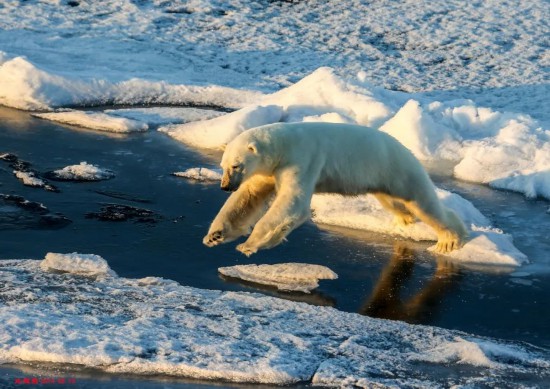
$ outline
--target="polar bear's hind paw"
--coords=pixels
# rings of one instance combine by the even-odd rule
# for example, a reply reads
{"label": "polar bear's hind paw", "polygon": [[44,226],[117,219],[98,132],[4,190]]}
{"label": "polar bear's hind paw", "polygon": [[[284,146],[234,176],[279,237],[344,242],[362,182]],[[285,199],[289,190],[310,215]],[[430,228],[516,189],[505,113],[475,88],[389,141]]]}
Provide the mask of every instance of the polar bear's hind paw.
{"label": "polar bear's hind paw", "polygon": [[432,251],[442,254],[446,254],[458,249],[462,246],[459,236],[453,235],[438,240],[436,244],[429,249]]}

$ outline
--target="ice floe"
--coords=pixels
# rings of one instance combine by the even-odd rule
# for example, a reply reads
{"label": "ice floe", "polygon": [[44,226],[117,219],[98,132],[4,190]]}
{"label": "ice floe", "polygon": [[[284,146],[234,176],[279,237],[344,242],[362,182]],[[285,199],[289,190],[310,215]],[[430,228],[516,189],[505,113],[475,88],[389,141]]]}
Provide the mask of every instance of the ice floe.
{"label": "ice floe", "polygon": [[[253,294],[194,289],[160,278],[129,279],[117,277],[99,257],[75,254],[64,255],[50,254],[45,261],[25,260],[0,260],[0,340],[0,363],[71,363],[118,373],[159,374],[225,381],[285,384],[307,381],[322,385],[371,387],[376,385],[426,387],[482,385],[492,387],[549,379],[550,351],[525,344],[479,337],[457,331],[366,317],[333,309]],[[100,277],[88,277],[94,272]]]}
{"label": "ice floe", "polygon": [[265,106],[253,106],[212,119],[180,125],[172,125],[159,128],[159,131],[167,133],[170,136],[189,145],[202,148],[221,148],[225,145],[240,133],[248,129],[259,126],[280,121],[283,113],[281,107],[274,105],[269,105]]}
{"label": "ice floe", "polygon": [[58,170],[54,170],[47,175],[51,179],[67,181],[96,181],[105,180],[113,178],[116,175],[111,171],[83,161],[75,165],[70,165]]}
{"label": "ice floe", "polygon": [[[429,226],[420,221],[406,226],[396,225],[392,215],[384,209],[372,195],[363,195],[351,198],[337,195],[322,194],[313,196],[311,205],[313,214],[312,220],[317,223],[333,225],[356,229],[361,229],[398,236],[419,241],[424,240],[437,240],[435,233]],[[488,219],[475,208],[472,203],[458,195],[441,189],[436,189],[437,195],[443,204],[457,213],[466,225],[470,235],[469,239],[463,247],[446,255],[461,261],[488,264],[509,265],[516,266],[527,262],[527,257],[514,246],[512,236],[504,234],[502,230],[492,227]]]}
{"label": "ice floe", "polygon": [[301,263],[279,263],[281,264],[266,265],[268,264],[258,265],[253,264],[247,265],[237,265],[229,267],[221,267],[218,270],[222,275],[256,283],[273,286],[280,290],[289,291],[296,291],[308,293],[319,286],[318,281],[321,279],[327,279],[332,280],[338,278],[337,274],[325,266]]}
{"label": "ice floe", "polygon": [[36,113],[34,116],[61,123],[102,131],[106,131],[120,133],[124,133],[145,131],[149,128],[147,124],[136,120],[113,116],[102,112],[97,112],[73,110],[63,110],[63,111],[47,113]]}
{"label": "ice floe", "polygon": [[45,259],[40,262],[41,268],[45,271],[56,271],[82,275],[93,276],[105,275],[116,276],[116,275],[110,268],[105,260],[100,256],[92,254],[81,254],[76,252],[71,254],[51,253],[47,253]]}
{"label": "ice floe", "polygon": [[124,117],[141,122],[146,123],[150,126],[158,126],[172,124],[178,124],[210,119],[223,115],[226,113],[210,109],[205,109],[189,107],[148,107],[144,108],[130,108],[108,109],[103,112],[112,115]]}
{"label": "ice floe", "polygon": [[222,169],[212,169],[201,167],[197,167],[195,168],[191,168],[184,170],[186,171],[172,173],[176,176],[194,180],[206,182],[213,181],[220,181],[222,177]]}

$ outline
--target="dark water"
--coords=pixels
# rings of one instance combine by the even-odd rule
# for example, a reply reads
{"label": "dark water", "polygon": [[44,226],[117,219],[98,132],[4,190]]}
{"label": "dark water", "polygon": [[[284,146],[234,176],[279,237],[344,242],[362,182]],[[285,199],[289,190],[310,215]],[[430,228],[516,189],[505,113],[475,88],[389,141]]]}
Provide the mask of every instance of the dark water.
{"label": "dark water", "polygon": [[[42,259],[47,252],[69,252],[92,253],[103,256],[120,276],[135,278],[154,276],[167,278],[198,288],[259,292],[313,304],[333,306],[341,310],[465,331],[479,335],[523,341],[550,348],[550,214],[546,213],[548,202],[525,200],[522,196],[440,178],[440,185],[458,192],[471,201],[498,226],[516,237],[516,246],[530,257],[534,264],[516,270],[502,267],[469,267],[434,256],[424,250],[431,244],[410,242],[372,233],[306,224],[291,234],[287,243],[247,258],[235,251],[236,242],[209,249],[201,243],[211,221],[228,195],[216,186],[190,182],[170,174],[191,167],[216,165],[220,155],[200,153],[179,144],[158,132],[120,136],[81,130],[33,118],[24,112],[0,108],[0,153],[9,152],[30,163],[39,174],[83,161],[112,170],[117,174],[113,180],[89,183],[54,182],[60,193],[24,186],[13,175],[8,163],[0,160],[0,193],[19,196],[45,205],[51,214],[61,213],[72,222],[65,226],[41,224],[36,216],[21,212],[21,217],[13,219],[14,205],[0,202],[0,259],[29,258]],[[321,264],[329,267],[339,275],[339,280],[321,282],[320,288],[311,295],[284,293],[250,284],[220,278],[217,267],[253,263],[275,263],[292,261]],[[131,218],[125,221],[105,221],[89,215],[113,204],[149,210],[151,218]],[[145,387],[161,381],[139,381],[97,373],[69,372],[64,375],[78,374],[81,383],[104,379],[110,385]],[[14,367],[0,370],[0,387],[3,377],[29,376],[49,373],[43,366]],[[195,386],[188,381],[168,380],[161,385]]]}

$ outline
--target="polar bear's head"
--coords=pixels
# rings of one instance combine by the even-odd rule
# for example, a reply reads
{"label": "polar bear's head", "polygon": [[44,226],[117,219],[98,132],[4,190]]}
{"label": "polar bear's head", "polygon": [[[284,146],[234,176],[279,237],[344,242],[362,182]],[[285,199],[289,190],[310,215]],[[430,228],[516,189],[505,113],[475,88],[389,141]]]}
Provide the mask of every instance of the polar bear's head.
{"label": "polar bear's head", "polygon": [[269,174],[268,169],[265,163],[265,158],[262,156],[260,143],[248,134],[244,133],[237,137],[226,146],[220,166],[223,168],[223,174],[221,182],[221,189],[228,191],[234,191],[238,189],[242,182],[246,181],[249,177],[255,174]]}

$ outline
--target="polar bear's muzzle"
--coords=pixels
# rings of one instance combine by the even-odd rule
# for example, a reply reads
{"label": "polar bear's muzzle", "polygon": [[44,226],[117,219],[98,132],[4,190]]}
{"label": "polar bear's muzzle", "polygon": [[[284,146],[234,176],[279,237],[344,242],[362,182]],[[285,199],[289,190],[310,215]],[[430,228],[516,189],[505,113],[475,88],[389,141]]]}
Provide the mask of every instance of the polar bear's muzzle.
{"label": "polar bear's muzzle", "polygon": [[233,172],[233,174],[230,173],[226,171],[224,171],[223,176],[221,182],[221,188],[222,190],[231,192],[236,191],[239,187],[241,183],[242,179],[242,175],[238,172]]}

